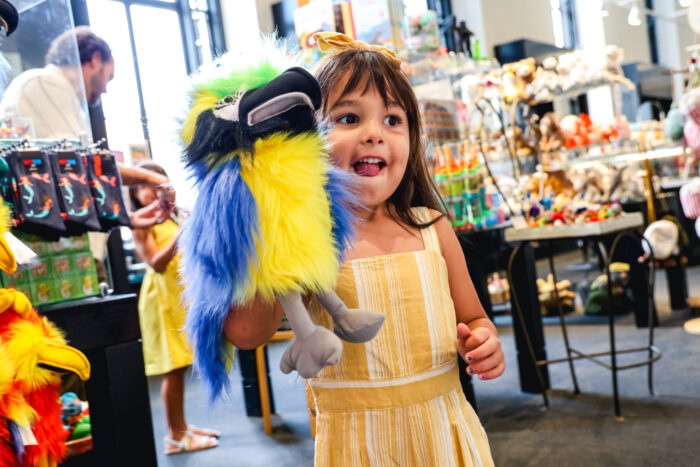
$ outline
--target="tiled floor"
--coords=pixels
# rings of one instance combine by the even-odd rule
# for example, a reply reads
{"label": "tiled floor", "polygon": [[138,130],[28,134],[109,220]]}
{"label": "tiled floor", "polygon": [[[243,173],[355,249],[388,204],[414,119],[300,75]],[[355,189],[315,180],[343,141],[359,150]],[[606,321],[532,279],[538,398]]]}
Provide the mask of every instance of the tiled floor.
{"label": "tiled floor", "polygon": [[[296,376],[282,374],[277,366],[286,343],[270,344],[270,360],[273,389],[278,415],[273,418],[274,432],[272,436],[264,435],[261,419],[245,417],[239,370],[235,369],[231,372],[232,395],[228,402],[219,402],[212,408],[207,408],[199,381],[190,376],[187,381],[186,406],[188,421],[193,424],[221,429],[223,433],[220,446],[212,450],[171,456],[163,455],[162,443],[165,421],[159,390],[160,378],[154,377],[149,380],[159,466],[301,466],[313,464],[314,443],[310,437],[303,381]],[[512,424],[523,423],[523,415],[505,409],[509,404],[531,409],[540,414],[541,397],[521,393],[518,386],[518,377],[512,333],[507,319],[498,319],[508,366],[506,374],[495,382],[479,382],[476,387],[482,421],[489,434],[496,461],[500,460],[502,465],[536,465],[535,458],[515,462],[507,455],[509,443],[520,433],[509,433],[509,416],[514,417]],[[659,328],[659,340],[668,344],[665,353],[673,354],[673,342],[683,339],[691,339],[677,327],[687,316],[686,312],[670,312],[665,275],[661,272],[657,275],[656,300],[662,322],[668,329]],[[645,398],[644,370],[620,379],[624,394]],[[606,371],[593,366],[591,378],[586,378],[582,386],[582,391],[609,392],[609,376],[599,374]],[[582,326],[577,338],[594,340],[606,335],[605,326]],[[570,381],[566,364],[551,372],[553,386],[567,388]],[[577,399],[598,407],[593,414],[609,420],[609,396],[600,396],[600,401]],[[700,295],[700,267],[688,268],[688,282],[691,294]],[[559,335],[558,326],[547,326],[548,349],[555,353]],[[662,369],[657,372],[657,391],[668,391],[668,381],[675,376],[664,374],[664,367],[658,366]],[[573,254],[557,256],[557,265],[580,261],[580,255]],[[627,332],[636,339],[641,331],[630,325],[622,325],[621,338],[625,338]],[[562,267],[560,277],[579,281],[583,274],[569,271]],[[619,430],[613,423],[609,443],[619,443],[615,435]],[[590,382],[594,376],[602,378],[600,388],[591,388]],[[551,463],[539,461],[539,465],[556,465],[556,456],[550,456]],[[570,407],[565,398],[555,398],[555,403]],[[543,278],[546,270],[546,262],[537,266]],[[585,365],[581,365],[584,377],[588,374]],[[697,336],[698,354],[700,354],[700,336]],[[530,428],[524,427],[522,433],[530,433]],[[633,417],[632,403],[627,403]],[[687,355],[670,358],[691,358]],[[690,396],[683,392],[676,397]],[[582,464],[586,457],[582,450]],[[564,407],[561,412],[568,416]],[[595,417],[589,423],[596,423]]]}

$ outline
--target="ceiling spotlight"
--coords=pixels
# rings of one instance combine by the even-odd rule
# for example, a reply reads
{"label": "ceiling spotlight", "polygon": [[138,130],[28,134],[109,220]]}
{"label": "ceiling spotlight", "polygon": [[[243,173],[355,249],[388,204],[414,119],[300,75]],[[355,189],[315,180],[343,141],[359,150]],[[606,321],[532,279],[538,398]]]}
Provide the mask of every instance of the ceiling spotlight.
{"label": "ceiling spotlight", "polygon": [[606,0],[602,0],[600,3],[600,16],[603,17],[608,17],[610,14],[610,12],[609,12]]}
{"label": "ceiling spotlight", "polygon": [[637,26],[641,25],[641,20],[639,16],[639,9],[635,4],[630,10],[630,12],[628,16],[628,24],[632,26]]}
{"label": "ceiling spotlight", "polygon": [[693,4],[693,0],[679,0],[679,5],[684,8],[689,7]]}

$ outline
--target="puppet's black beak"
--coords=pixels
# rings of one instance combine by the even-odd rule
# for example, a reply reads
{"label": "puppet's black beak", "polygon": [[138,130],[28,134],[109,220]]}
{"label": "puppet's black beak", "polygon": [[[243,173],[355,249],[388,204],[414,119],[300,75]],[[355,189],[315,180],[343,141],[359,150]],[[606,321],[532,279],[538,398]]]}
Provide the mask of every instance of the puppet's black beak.
{"label": "puppet's black beak", "polygon": [[12,4],[5,0],[0,0],[0,27],[4,28],[6,35],[9,36],[17,28],[19,17],[18,13],[16,9]]}
{"label": "puppet's black beak", "polygon": [[244,132],[255,138],[276,132],[288,131],[294,134],[314,129],[315,121],[314,114],[321,104],[321,91],[318,82],[308,71],[298,66],[287,70],[279,76],[262,87],[246,92],[242,97],[239,104],[239,122]]}

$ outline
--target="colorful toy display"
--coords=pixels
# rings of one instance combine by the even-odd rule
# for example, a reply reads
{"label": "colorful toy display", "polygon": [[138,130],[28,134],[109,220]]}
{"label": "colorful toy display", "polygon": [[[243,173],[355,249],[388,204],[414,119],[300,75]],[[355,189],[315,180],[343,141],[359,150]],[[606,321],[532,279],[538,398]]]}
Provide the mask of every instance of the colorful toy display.
{"label": "colorful toy display", "polygon": [[563,312],[568,312],[573,310],[576,293],[570,289],[572,285],[570,280],[564,280],[554,283],[554,277],[549,273],[546,280],[539,278],[537,280],[538,296],[543,315],[550,315],[558,313],[558,304],[560,304]]}
{"label": "colorful toy display", "polygon": [[[83,353],[67,345],[60,331],[51,323],[35,311],[25,295],[13,288],[0,290],[0,407],[4,421],[0,433],[3,441],[0,445],[0,458],[2,465],[47,466],[55,465],[64,458],[66,451],[65,441],[67,435],[62,425],[58,390],[60,378],[57,372],[73,371],[83,380],[89,379],[90,365]],[[0,269],[8,274],[16,272],[16,262],[4,236],[8,229],[9,213],[6,204],[0,203],[0,261]]]}
{"label": "colorful toy display", "polygon": [[491,304],[494,305],[505,303],[510,300],[510,286],[507,279],[500,277],[499,273],[494,273],[492,277],[489,280],[487,286]]}
{"label": "colorful toy display", "polygon": [[[195,80],[191,95],[190,109],[182,128],[185,161],[198,188],[198,196],[182,237],[186,301],[189,307],[187,323],[195,355],[195,365],[209,387],[212,402],[228,383],[227,362],[231,356],[222,337],[230,307],[243,305],[256,298],[266,302],[280,301],[296,337],[284,352],[280,366],[284,374],[295,370],[304,378],[312,377],[325,366],[337,363],[342,352],[341,338],[350,342],[367,342],[378,332],[385,318],[381,313],[348,309],[333,292],[341,255],[351,234],[352,220],[349,175],[333,167],[326,152],[326,144],[316,127],[314,114],[321,104],[321,90],[315,78],[304,69],[295,66],[288,53],[268,43],[244,56],[223,56],[213,67],[202,70]],[[335,332],[313,324],[300,296],[305,292],[312,292],[334,318]],[[314,36],[324,51],[347,44],[342,35],[324,33]]]}
{"label": "colorful toy display", "polygon": [[491,184],[484,166],[479,159],[469,148],[467,143],[456,144],[457,152],[455,156],[454,145],[445,145],[435,148],[435,164],[434,177],[438,191],[448,209],[448,213],[453,227],[457,230],[490,227],[502,223],[506,220],[505,210],[501,205],[502,200]]}
{"label": "colorful toy display", "polygon": [[64,428],[68,434],[68,439],[71,441],[82,439],[91,435],[90,413],[88,403],[80,400],[74,392],[68,392],[61,395],[60,399],[62,406],[62,414],[61,418]]}
{"label": "colorful toy display", "polygon": [[11,274],[4,273],[0,274],[0,283],[4,287],[12,287],[26,294],[30,299],[37,306],[82,298],[99,294],[97,272],[95,262],[90,251],[88,238],[86,234],[76,237],[63,237],[57,242],[48,242],[37,236],[18,233],[19,238],[37,253],[38,257],[28,269],[17,271]]}
{"label": "colorful toy display", "polygon": [[419,15],[405,17],[403,24],[403,35],[404,41],[410,51],[423,52],[432,52],[436,50],[440,47],[440,29],[439,27],[437,13],[431,10],[427,11]]}
{"label": "colorful toy display", "polygon": [[679,194],[680,199],[685,215],[690,219],[700,218],[700,178],[695,178],[681,187]]}

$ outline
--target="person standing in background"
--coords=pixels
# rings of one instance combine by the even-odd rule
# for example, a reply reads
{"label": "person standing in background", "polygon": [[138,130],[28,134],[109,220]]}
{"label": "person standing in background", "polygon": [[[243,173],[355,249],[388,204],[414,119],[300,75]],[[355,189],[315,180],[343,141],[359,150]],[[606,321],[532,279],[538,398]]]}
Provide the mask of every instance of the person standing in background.
{"label": "person standing in background", "polygon": [[[171,217],[155,222],[147,228],[133,227],[133,236],[139,256],[148,265],[140,291],[138,306],[146,375],[163,375],[161,391],[167,422],[164,444],[165,454],[172,454],[212,448],[218,445],[219,430],[198,428],[186,423],[184,409],[185,372],[192,363],[193,357],[184,329],[186,314],[181,297],[182,288],[179,276],[180,255],[177,250],[180,231],[177,223]],[[163,212],[170,212],[175,199],[171,192],[164,196],[150,184],[130,185],[129,192],[132,207],[136,213],[160,204]],[[167,175],[162,167],[150,161],[144,161],[136,167]]]}
{"label": "person standing in background", "polygon": [[[86,26],[79,26],[61,34],[52,42],[46,55],[46,67],[27,70],[16,77],[7,88],[0,107],[0,113],[6,117],[18,116],[32,119],[35,137],[43,139],[78,139],[81,133],[89,133],[90,127],[85,104],[92,106],[99,103],[101,95],[106,92],[106,86],[114,78],[114,61],[109,45]],[[75,63],[75,46],[77,42],[80,63]]]}

